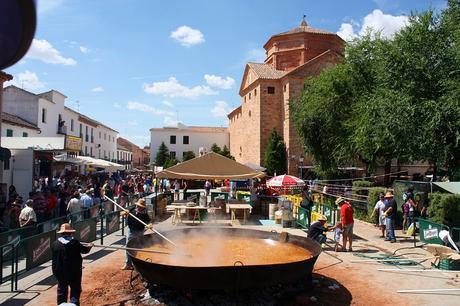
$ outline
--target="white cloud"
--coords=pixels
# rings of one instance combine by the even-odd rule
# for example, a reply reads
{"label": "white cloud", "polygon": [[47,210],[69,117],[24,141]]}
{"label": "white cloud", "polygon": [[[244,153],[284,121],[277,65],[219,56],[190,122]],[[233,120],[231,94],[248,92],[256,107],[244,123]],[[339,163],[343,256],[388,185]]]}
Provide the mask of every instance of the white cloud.
{"label": "white cloud", "polygon": [[173,112],[167,111],[160,109],[158,109],[154,107],[149,105],[131,101],[127,103],[127,107],[129,110],[133,110],[150,113],[154,115],[160,115],[173,116],[174,114]]}
{"label": "white cloud", "polygon": [[381,10],[376,9],[371,13],[364,17],[361,23],[361,28],[359,29],[359,24],[356,26],[349,23],[342,23],[341,27],[337,33],[340,36],[345,40],[349,40],[355,38],[359,36],[363,36],[367,31],[372,30],[372,32],[381,32],[382,37],[387,38],[391,38],[392,36],[403,28],[408,25],[409,19],[407,16],[402,15],[396,16],[388,14],[384,14]]}
{"label": "white cloud", "polygon": [[357,37],[357,34],[355,34],[353,28],[352,24],[348,23],[342,23],[340,28],[336,35],[340,36],[343,40],[348,41],[350,41]]}
{"label": "white cloud", "polygon": [[223,101],[216,101],[213,108],[212,107],[211,113],[212,113],[214,117],[227,117],[227,115],[231,110],[227,102]]}
{"label": "white cloud", "polygon": [[174,39],[184,46],[189,47],[193,45],[199,44],[204,42],[205,41],[204,36],[201,31],[192,28],[184,25],[185,26],[181,26],[171,33],[170,37]]}
{"label": "white cloud", "polygon": [[26,56],[26,57],[43,61],[43,62],[52,64],[75,65],[77,63],[74,59],[70,58],[63,57],[57,49],[56,49],[46,40],[33,39],[31,46]]}
{"label": "white cloud", "polygon": [[167,81],[163,82],[155,82],[151,84],[144,83],[143,86],[144,92],[155,95],[161,95],[172,98],[177,97],[192,98],[190,99],[196,98],[202,96],[211,95],[215,95],[219,93],[206,86],[197,86],[190,88],[183,85],[179,83],[175,77],[170,77]]}
{"label": "white cloud", "polygon": [[170,116],[165,116],[164,121],[164,126],[169,127],[175,127],[177,126],[179,122],[176,120],[172,118],[174,117]]}
{"label": "white cloud", "polygon": [[224,89],[228,89],[232,88],[236,81],[232,78],[227,76],[225,79],[219,76],[206,74],[205,73],[204,78],[209,86]]}
{"label": "white cloud", "polygon": [[168,107],[173,108],[174,106],[174,104],[172,102],[168,101],[164,100],[166,101],[162,101],[162,104]]}
{"label": "white cloud", "polygon": [[260,48],[256,48],[248,51],[246,55],[246,62],[253,62],[262,63],[264,62],[266,57],[265,50],[266,49]]}
{"label": "white cloud", "polygon": [[92,90],[90,91],[95,92],[100,92],[104,91],[104,88],[99,86],[98,87],[92,88]]}
{"label": "white cloud", "polygon": [[86,54],[90,52],[90,49],[86,47],[82,46],[80,46],[79,49],[82,53]]}
{"label": "white cloud", "polygon": [[8,82],[5,82],[4,86],[14,85],[20,88],[31,90],[40,89],[45,87],[45,84],[39,80],[38,76],[33,72],[26,70],[25,72],[19,73],[12,80]]}

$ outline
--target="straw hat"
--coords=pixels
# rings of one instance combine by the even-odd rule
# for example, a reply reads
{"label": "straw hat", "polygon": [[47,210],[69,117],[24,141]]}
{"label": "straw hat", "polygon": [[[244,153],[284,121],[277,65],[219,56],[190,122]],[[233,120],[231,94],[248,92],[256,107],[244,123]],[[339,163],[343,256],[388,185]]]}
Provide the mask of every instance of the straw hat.
{"label": "straw hat", "polygon": [[318,221],[327,221],[327,217],[323,215],[321,215],[318,217]]}
{"label": "straw hat", "polygon": [[143,208],[146,208],[145,201],[144,199],[140,199],[134,204],[136,205]]}
{"label": "straw hat", "polygon": [[387,191],[385,195],[385,198],[393,198],[394,196],[392,192],[391,191]]}
{"label": "straw hat", "polygon": [[342,203],[343,202],[345,202],[345,199],[342,197],[340,197],[336,199],[335,204],[338,205]]}
{"label": "straw hat", "polygon": [[75,231],[76,230],[72,229],[71,225],[68,223],[63,223],[60,228],[60,230],[56,233],[60,234],[65,233],[74,233]]}

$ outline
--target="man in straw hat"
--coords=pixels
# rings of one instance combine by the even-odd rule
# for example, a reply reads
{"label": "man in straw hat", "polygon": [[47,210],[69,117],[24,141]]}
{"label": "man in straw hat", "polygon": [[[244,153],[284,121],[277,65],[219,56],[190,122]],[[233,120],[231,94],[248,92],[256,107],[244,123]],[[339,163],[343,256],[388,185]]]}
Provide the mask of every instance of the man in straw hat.
{"label": "man in straw hat", "polygon": [[340,220],[342,224],[343,234],[343,240],[342,251],[347,251],[346,246],[347,240],[349,244],[348,252],[352,252],[352,239],[353,233],[354,221],[353,217],[354,211],[350,203],[343,198],[344,197],[340,197],[336,199],[335,203],[340,209]]}
{"label": "man in straw hat", "polygon": [[[146,226],[134,218],[133,215],[135,216],[146,224],[148,224],[147,228],[152,228],[152,225],[150,224],[151,220],[148,214],[147,215],[147,211],[144,199],[139,199],[135,204],[135,208],[131,212],[126,209],[120,213],[122,216],[126,216],[128,217],[127,221],[128,225],[128,234],[126,239],[126,243],[131,239],[135,237],[142,237],[144,233]],[[122,268],[122,270],[133,270],[131,259],[126,252],[126,259],[125,264]]]}
{"label": "man in straw hat", "polygon": [[326,233],[329,229],[330,228],[324,226],[327,221],[327,219],[325,216],[321,215],[318,219],[318,220],[312,223],[309,228],[307,237],[312,239],[316,241],[320,244],[322,244],[326,242]]}
{"label": "man in straw hat", "polygon": [[67,303],[68,291],[68,287],[70,287],[70,302],[78,306],[81,292],[82,268],[82,257],[81,255],[89,252],[93,246],[92,243],[85,245],[82,244],[72,236],[75,231],[67,222],[61,225],[60,229],[57,233],[62,235],[54,243],[52,249],[52,271],[58,282],[57,293],[57,304]]}
{"label": "man in straw hat", "polygon": [[397,204],[391,191],[387,191],[385,195],[385,206],[384,210],[385,222],[387,232],[387,236],[386,241],[390,241],[392,243],[396,242],[395,236],[394,227],[397,211]]}

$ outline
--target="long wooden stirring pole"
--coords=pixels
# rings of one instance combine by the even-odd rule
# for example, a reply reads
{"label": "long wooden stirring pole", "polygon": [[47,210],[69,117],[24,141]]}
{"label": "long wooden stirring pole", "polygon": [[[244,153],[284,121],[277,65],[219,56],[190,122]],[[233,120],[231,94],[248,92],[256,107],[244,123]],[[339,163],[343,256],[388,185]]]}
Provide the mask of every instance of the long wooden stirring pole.
{"label": "long wooden stirring pole", "polygon": [[[170,243],[177,247],[177,244],[172,241],[166,237],[158,231],[153,228],[148,227],[146,223],[141,220],[133,214],[132,213],[128,211],[128,214],[132,217],[151,230],[157,234]],[[110,201],[115,205],[124,211],[126,211],[126,209],[107,196],[105,195],[104,197]]]}
{"label": "long wooden stirring pole", "polygon": [[100,245],[94,244],[93,247],[106,248],[110,249],[123,250],[128,250],[140,252],[145,252],[161,254],[170,255],[177,255],[188,256],[190,255],[183,254],[177,253],[179,254],[171,254],[173,253],[158,250],[146,249],[135,248],[125,247],[112,246],[104,245]]}

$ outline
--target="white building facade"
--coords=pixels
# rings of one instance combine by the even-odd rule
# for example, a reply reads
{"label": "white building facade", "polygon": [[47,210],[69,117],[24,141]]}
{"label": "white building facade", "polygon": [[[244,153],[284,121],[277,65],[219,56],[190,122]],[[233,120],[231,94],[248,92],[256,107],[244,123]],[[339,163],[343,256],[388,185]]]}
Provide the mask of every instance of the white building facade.
{"label": "white building facade", "polygon": [[[56,90],[35,94],[12,85],[5,88],[3,96],[3,112],[19,117],[37,127],[38,131],[32,136],[39,137],[57,137],[72,136],[77,138],[81,138],[81,150],[78,154],[108,160],[115,161],[117,149],[116,139],[118,135],[117,131],[91,118],[65,106],[65,102],[66,96]],[[7,127],[2,128],[2,136],[6,136]],[[14,137],[18,137],[22,135],[19,129]]]}
{"label": "white building facade", "polygon": [[215,127],[208,127],[186,126],[179,123],[177,127],[151,128],[150,131],[151,135],[150,150],[150,163],[154,162],[159,148],[162,142],[168,147],[170,153],[170,157],[182,161],[183,159],[184,152],[193,151],[196,156],[199,156],[200,149],[203,149],[206,153],[210,151],[211,146],[215,143],[221,148],[225,146],[229,147],[229,133],[227,128]]}
{"label": "white building facade", "polygon": [[119,144],[117,146],[117,159],[116,163],[120,164],[124,166],[125,170],[132,170],[133,168],[132,163],[133,165],[133,153],[127,148]]}

